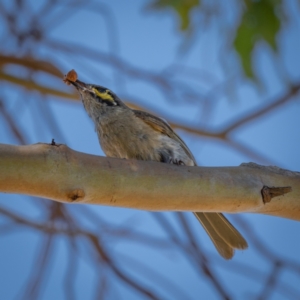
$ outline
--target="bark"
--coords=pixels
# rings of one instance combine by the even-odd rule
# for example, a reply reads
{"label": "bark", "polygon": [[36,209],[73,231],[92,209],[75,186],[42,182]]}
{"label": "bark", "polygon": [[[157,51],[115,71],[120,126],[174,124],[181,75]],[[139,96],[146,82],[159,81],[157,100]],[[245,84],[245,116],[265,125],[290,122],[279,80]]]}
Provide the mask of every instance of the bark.
{"label": "bark", "polygon": [[0,192],[22,194],[41,197],[67,203],[86,203],[160,211],[197,211],[238,213],[245,212],[260,213],[300,220],[300,173],[281,169],[273,166],[266,167],[251,163],[235,167],[193,167],[179,166],[149,161],[128,160],[95,156],[74,151],[66,146],[54,144],[39,144],[24,146],[16,146],[0,144]]}

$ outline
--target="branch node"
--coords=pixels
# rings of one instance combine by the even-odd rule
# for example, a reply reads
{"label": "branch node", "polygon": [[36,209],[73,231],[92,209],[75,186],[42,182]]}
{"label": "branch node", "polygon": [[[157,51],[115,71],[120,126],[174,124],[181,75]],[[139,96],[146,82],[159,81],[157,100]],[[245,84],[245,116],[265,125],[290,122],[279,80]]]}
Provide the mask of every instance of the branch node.
{"label": "branch node", "polygon": [[288,186],[289,187],[273,187],[263,186],[262,190],[261,191],[262,196],[264,204],[270,202],[272,198],[283,195],[292,191],[292,187]]}
{"label": "branch node", "polygon": [[76,189],[71,191],[67,194],[67,198],[73,202],[82,200],[85,196],[84,190],[82,189]]}
{"label": "branch node", "polygon": [[[52,138],[52,140],[50,144],[52,146],[60,147],[60,146],[64,144],[60,144],[56,143],[54,138]],[[48,145],[48,144],[47,143],[47,145]]]}

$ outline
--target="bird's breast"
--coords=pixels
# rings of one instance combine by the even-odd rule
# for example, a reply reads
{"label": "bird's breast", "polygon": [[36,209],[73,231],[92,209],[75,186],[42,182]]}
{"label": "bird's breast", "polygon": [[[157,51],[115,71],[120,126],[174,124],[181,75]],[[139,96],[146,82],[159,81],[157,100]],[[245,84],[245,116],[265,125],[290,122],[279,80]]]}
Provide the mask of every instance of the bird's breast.
{"label": "bird's breast", "polygon": [[112,157],[131,159],[148,160],[167,162],[179,161],[186,165],[194,165],[192,158],[185,152],[181,144],[177,141],[147,125],[142,119],[136,117],[131,110],[121,111],[117,113],[102,115],[96,124],[96,129],[102,149],[107,156]]}
{"label": "bird's breast", "polygon": [[101,146],[106,156],[130,159],[153,160],[160,160],[159,154],[156,149],[160,148],[159,134],[141,120],[135,117],[131,111],[127,111],[125,112],[121,112],[116,115],[110,115],[102,116],[96,125],[96,129]]}

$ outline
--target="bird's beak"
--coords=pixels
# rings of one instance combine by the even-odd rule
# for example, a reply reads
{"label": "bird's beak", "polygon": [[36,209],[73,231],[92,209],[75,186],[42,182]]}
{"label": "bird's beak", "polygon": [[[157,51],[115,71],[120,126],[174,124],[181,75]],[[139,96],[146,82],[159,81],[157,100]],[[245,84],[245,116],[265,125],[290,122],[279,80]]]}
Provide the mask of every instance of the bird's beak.
{"label": "bird's beak", "polygon": [[90,91],[91,91],[87,84],[84,84],[86,83],[79,81],[81,80],[77,80],[75,81],[70,81],[71,84],[76,87],[76,88],[79,92]]}

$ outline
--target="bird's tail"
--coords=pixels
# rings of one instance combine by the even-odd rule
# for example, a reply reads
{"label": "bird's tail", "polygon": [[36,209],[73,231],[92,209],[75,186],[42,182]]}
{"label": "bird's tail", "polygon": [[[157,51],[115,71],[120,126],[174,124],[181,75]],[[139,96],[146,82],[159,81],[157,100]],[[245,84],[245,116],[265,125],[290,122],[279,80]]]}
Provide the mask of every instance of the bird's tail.
{"label": "bird's tail", "polygon": [[203,226],[206,231],[211,239],[220,255],[226,259],[231,259],[234,254],[234,249],[245,249],[249,247],[246,241],[243,237],[235,228],[225,217],[222,213],[206,213],[194,212],[194,214]]}

